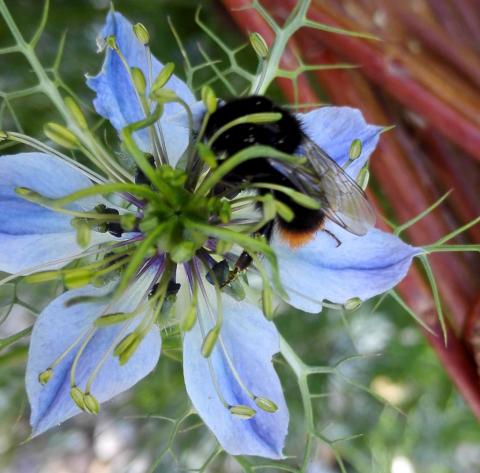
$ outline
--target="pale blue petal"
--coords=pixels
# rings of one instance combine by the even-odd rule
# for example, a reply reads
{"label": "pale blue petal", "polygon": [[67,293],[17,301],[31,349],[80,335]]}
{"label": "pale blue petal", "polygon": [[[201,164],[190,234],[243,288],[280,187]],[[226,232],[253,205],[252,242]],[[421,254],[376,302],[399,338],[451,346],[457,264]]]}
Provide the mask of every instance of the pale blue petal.
{"label": "pale blue petal", "polygon": [[289,297],[288,304],[307,312],[316,313],[321,311],[323,300],[341,304],[352,298],[358,298],[363,301],[389,290],[403,279],[411,265],[413,257],[422,251],[405,243],[396,236],[372,228],[365,236],[355,236],[329,221],[326,226],[342,243],[338,248],[334,239],[324,231],[319,231],[311,242],[300,248],[293,249],[283,242],[279,235],[275,234],[270,245],[277,255],[281,279]]}
{"label": "pale blue petal", "polygon": [[[95,108],[98,113],[109,120],[115,128],[119,131],[127,125],[145,117],[125,66],[116,52],[107,48],[105,61],[102,70],[97,76],[88,78],[87,85],[98,94],[94,101]],[[156,58],[152,56],[151,69],[151,75],[146,50],[133,33],[132,24],[119,13],[110,12],[107,18],[106,23],[101,33],[103,39],[109,36],[115,36],[118,47],[123,54],[128,65],[141,69],[148,82],[156,78],[163,66]],[[172,103],[165,106],[164,113],[160,122],[164,136],[170,162],[174,165],[186,148],[188,141],[188,130],[173,126],[167,118],[177,114],[185,114],[185,110],[180,105]],[[185,83],[173,75],[167,83],[165,87],[172,90],[189,105],[195,102],[194,96]],[[143,151],[151,151],[148,129],[146,129],[135,133],[136,142]]]}
{"label": "pale blue petal", "polygon": [[301,121],[303,129],[307,136],[328,153],[330,157],[343,167],[348,162],[350,146],[354,140],[359,139],[363,145],[361,155],[348,166],[347,170],[349,175],[354,178],[365,164],[377,145],[382,127],[367,124],[359,110],[354,108],[329,106],[319,108],[304,114],[301,113],[297,115]]}
{"label": "pale blue petal", "polygon": [[[26,373],[26,387],[31,409],[32,434],[37,435],[81,412],[70,398],[70,369],[78,347],[68,354],[54,370],[54,374],[48,383],[42,387],[37,377],[82,334],[88,332],[94,320],[107,311],[109,313],[133,310],[145,295],[152,276],[151,273],[135,283],[119,302],[110,307],[105,303],[83,303],[67,308],[64,303],[73,297],[83,295],[100,296],[108,292],[111,287],[99,289],[90,286],[64,293],[53,301],[45,308],[36,321],[32,335]],[[104,402],[131,387],[154,369],[160,356],[161,340],[158,328],[154,327],[144,339],[130,360],[122,367],[110,353],[92,386],[91,392],[99,402]],[[90,374],[106,352],[111,349],[120,332],[124,329],[125,324],[119,324],[110,327],[100,328],[89,343],[79,359],[76,375],[76,384],[83,389]],[[135,321],[130,327],[130,330],[139,322]]]}
{"label": "pale blue petal", "polygon": [[[278,412],[268,413],[259,409],[240,387],[228,366],[225,356],[218,342],[210,358],[220,389],[228,404],[248,405],[258,411],[252,419],[244,420],[234,417],[221,403],[215,390],[207,361],[200,352],[203,339],[198,320],[195,327],[184,335],[184,372],[186,387],[193,404],[206,425],[212,430],[224,450],[233,455],[253,455],[270,458],[283,458],[282,452],[288,428],[288,412],[279,379],[272,364],[272,356],[279,351],[279,338],[274,324],[266,320],[258,307],[244,301],[237,302],[227,296],[223,296],[224,320],[221,333],[226,348],[238,373],[245,384],[255,395],[269,398],[277,404]],[[203,321],[208,322],[208,313],[200,306]],[[209,329],[212,325],[211,321],[205,324]]]}
{"label": "pale blue petal", "polygon": [[[75,256],[85,250],[76,244],[76,235],[71,224],[71,216],[54,212],[19,197],[15,192],[15,188],[24,186],[50,198],[59,198],[91,185],[91,181],[80,171],[59,158],[41,153],[19,153],[21,154],[0,156],[0,270],[13,273],[54,260]],[[69,207],[80,211],[93,209],[101,200],[94,198],[85,198]],[[92,237],[92,244],[113,240],[111,235],[93,232]]]}

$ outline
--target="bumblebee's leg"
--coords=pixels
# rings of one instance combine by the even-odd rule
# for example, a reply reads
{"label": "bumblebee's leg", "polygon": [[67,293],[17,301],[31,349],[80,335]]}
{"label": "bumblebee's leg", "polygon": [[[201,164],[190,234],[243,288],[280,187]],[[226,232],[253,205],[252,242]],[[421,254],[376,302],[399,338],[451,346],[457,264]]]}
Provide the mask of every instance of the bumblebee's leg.
{"label": "bumblebee's leg", "polygon": [[337,249],[342,243],[332,232],[327,229],[324,228],[323,231],[333,238],[336,241],[337,245]]}
{"label": "bumblebee's leg", "polygon": [[[221,289],[227,285],[233,281],[238,275],[249,267],[252,261],[252,257],[244,250],[240,255],[236,262],[232,271],[230,271],[229,275],[225,282],[221,285]],[[270,221],[255,234],[264,236],[269,240],[271,236],[273,229],[273,221]]]}

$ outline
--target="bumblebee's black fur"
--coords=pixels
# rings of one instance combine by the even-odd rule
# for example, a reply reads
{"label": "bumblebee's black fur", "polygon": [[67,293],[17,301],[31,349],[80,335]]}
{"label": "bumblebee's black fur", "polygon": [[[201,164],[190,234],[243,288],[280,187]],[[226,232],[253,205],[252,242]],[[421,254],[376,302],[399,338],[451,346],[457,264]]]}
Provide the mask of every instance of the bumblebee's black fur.
{"label": "bumblebee's black fur", "polygon": [[[227,158],[244,149],[256,144],[268,146],[289,154],[293,154],[301,144],[304,137],[300,122],[292,113],[263,96],[252,96],[229,101],[219,106],[209,119],[205,134],[208,139],[220,128],[236,119],[249,114],[269,112],[280,113],[283,117],[278,121],[272,123],[258,124],[251,123],[236,125],[222,134],[214,143],[212,147],[214,152],[218,155],[225,154]],[[224,178],[225,183],[234,185],[244,182],[264,182],[282,185],[299,190],[282,174],[278,171],[265,159],[260,158],[247,161],[239,165]],[[290,232],[301,233],[317,230],[325,217],[321,211],[308,209],[295,203],[283,193],[273,191],[275,198],[289,206],[295,215],[292,221],[288,222],[280,218],[278,220],[279,225]],[[260,193],[266,193],[270,191],[262,189]]]}

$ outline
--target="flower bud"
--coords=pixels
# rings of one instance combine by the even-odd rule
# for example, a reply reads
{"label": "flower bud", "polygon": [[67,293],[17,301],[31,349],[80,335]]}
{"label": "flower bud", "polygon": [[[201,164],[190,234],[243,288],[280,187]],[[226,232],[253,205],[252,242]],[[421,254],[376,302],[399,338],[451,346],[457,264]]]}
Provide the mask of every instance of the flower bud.
{"label": "flower bud", "polygon": [[207,109],[208,113],[211,114],[216,111],[217,105],[217,99],[214,92],[212,88],[208,86],[203,86],[201,90],[201,97],[202,101]]}
{"label": "flower bud", "polygon": [[40,373],[38,377],[38,381],[43,385],[47,384],[53,375],[53,371],[52,368],[49,368],[44,371]]}
{"label": "flower bud", "polygon": [[82,391],[76,386],[72,386],[70,390],[70,395],[75,404],[81,409],[85,411],[86,409],[85,403],[84,400],[84,395]]}
{"label": "flower bud", "polygon": [[257,406],[261,409],[266,412],[273,413],[277,411],[278,407],[274,402],[267,398],[261,397],[255,397],[254,401]]}
{"label": "flower bud", "polygon": [[211,354],[213,350],[218,339],[218,338],[220,331],[218,328],[212,328],[207,334],[204,340],[203,341],[201,349],[201,353],[203,357],[208,358]]}
{"label": "flower bud", "polygon": [[229,409],[230,413],[238,418],[247,420],[255,416],[256,412],[254,409],[244,405],[236,405],[234,406],[230,406]]}
{"label": "flower bud", "polygon": [[88,129],[88,125],[85,116],[77,102],[71,97],[68,96],[64,98],[65,104],[69,110],[73,118],[78,126],[82,129]]}
{"label": "flower bud", "polygon": [[360,157],[360,156],[362,152],[362,141],[359,139],[354,139],[351,144],[349,150],[349,159],[353,161],[354,160]]}
{"label": "flower bud", "polygon": [[146,45],[150,42],[150,37],[149,33],[147,29],[144,25],[140,23],[135,23],[137,24],[133,25],[133,29],[134,33],[137,38],[142,44]]}
{"label": "flower bud", "polygon": [[269,52],[269,48],[265,40],[262,35],[261,35],[257,32],[252,32],[254,33],[250,33],[249,38],[251,44],[258,57],[264,59],[268,56]]}
{"label": "flower bud", "polygon": [[92,395],[89,392],[84,394],[83,398],[85,410],[90,413],[94,415],[98,415],[100,407],[98,400]]}
{"label": "flower bud", "polygon": [[155,79],[152,85],[152,91],[162,88],[165,86],[171,77],[174,71],[175,67],[174,63],[169,62],[165,64],[160,72]]}
{"label": "flower bud", "polygon": [[76,136],[69,130],[65,127],[59,124],[52,122],[50,122],[45,125],[43,130],[45,135],[52,141],[59,145],[64,147],[68,149],[75,149],[79,147],[79,142]]}

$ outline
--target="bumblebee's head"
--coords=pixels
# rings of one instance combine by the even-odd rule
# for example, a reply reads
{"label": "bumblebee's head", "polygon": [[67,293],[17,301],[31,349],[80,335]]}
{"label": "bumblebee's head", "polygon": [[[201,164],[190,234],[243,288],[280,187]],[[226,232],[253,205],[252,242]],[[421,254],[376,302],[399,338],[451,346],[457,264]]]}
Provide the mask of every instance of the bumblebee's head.
{"label": "bumblebee's head", "polygon": [[273,123],[247,123],[234,126],[220,135],[213,144],[213,150],[217,153],[225,153],[230,156],[241,150],[256,144],[270,146],[287,153],[293,153],[300,144],[302,137],[301,127],[297,119],[287,110],[277,105],[264,96],[250,96],[222,103],[209,119],[205,133],[207,140],[223,127],[239,118],[256,113],[280,113],[283,118]]}

